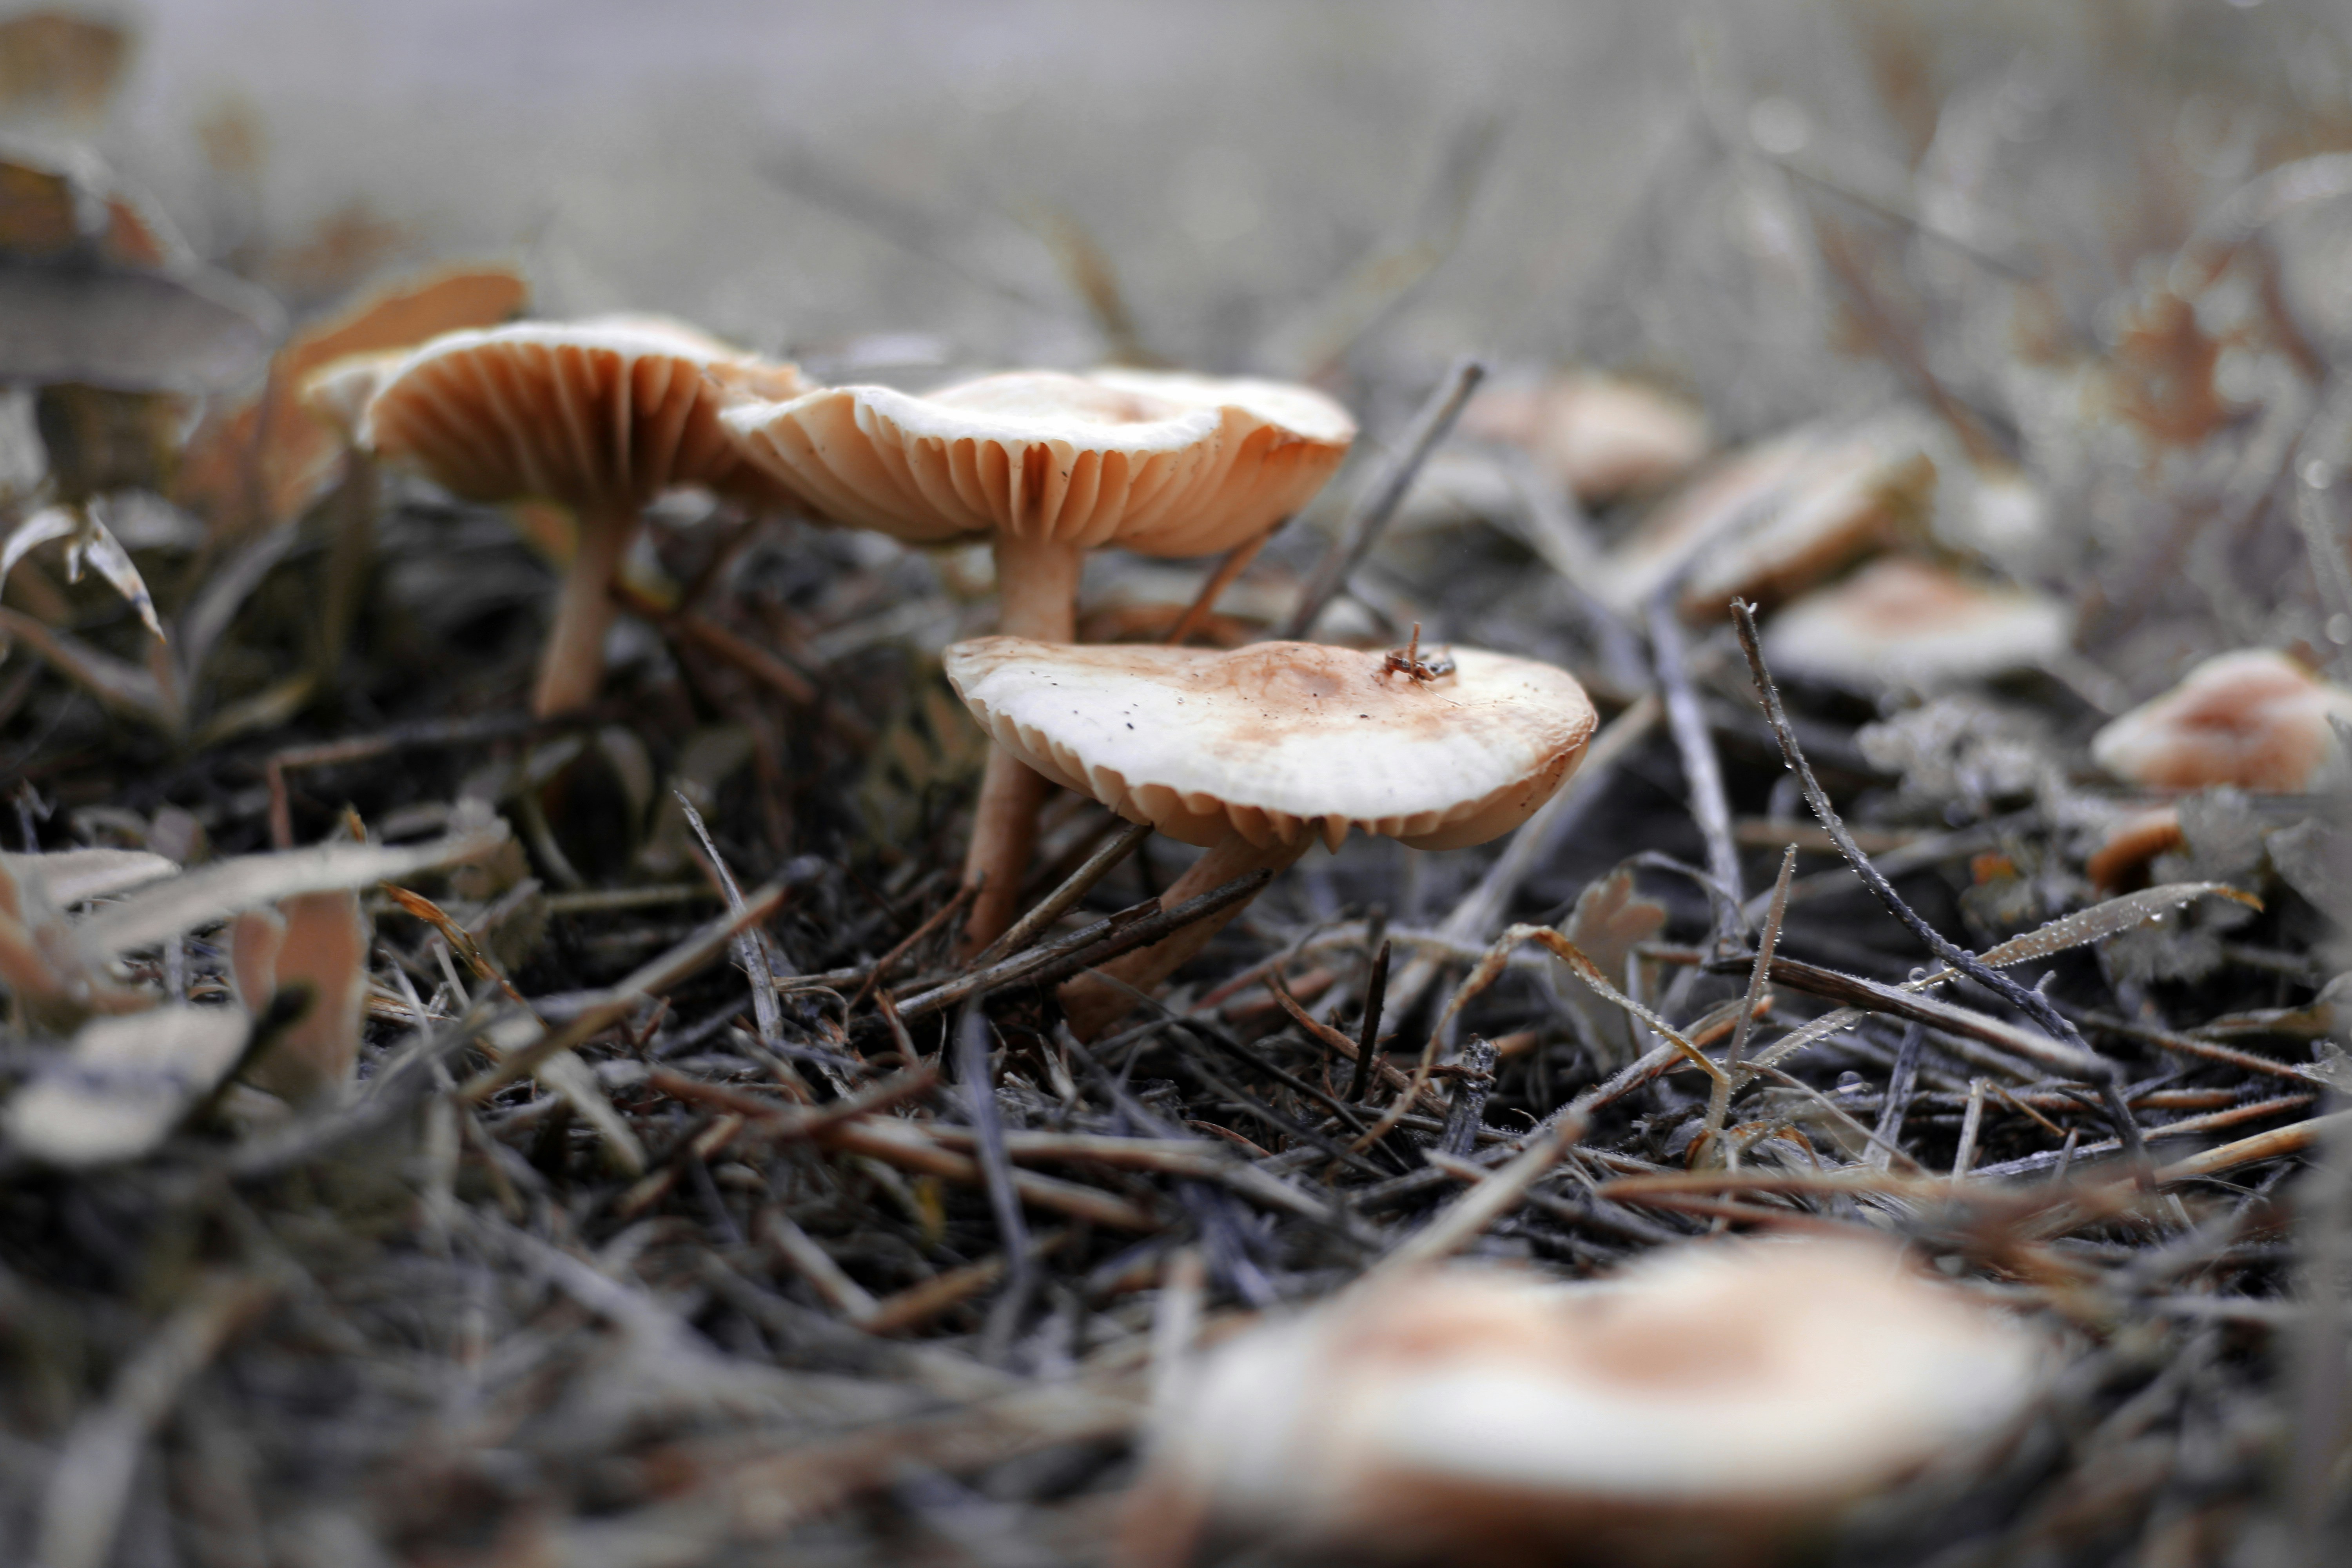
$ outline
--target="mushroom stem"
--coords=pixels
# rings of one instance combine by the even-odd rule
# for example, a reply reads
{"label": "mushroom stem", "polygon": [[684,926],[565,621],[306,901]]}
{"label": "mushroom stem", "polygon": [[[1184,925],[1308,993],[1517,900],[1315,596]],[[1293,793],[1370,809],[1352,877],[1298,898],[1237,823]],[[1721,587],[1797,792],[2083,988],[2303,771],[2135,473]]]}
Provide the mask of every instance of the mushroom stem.
{"label": "mushroom stem", "polygon": [[616,610],[610,592],[620,565],[638,530],[639,517],[634,507],[612,512],[583,510],[577,516],[578,543],[563,579],[554,618],[542,650],[532,699],[533,715],[543,720],[585,708],[593,699],[604,674],[603,644]]}
{"label": "mushroom stem", "polygon": [[[1090,1041],[1129,1012],[1135,1003],[1134,992],[1150,990],[1198,953],[1221,929],[1248,907],[1244,900],[1146,947],[1135,950],[1066,983],[1058,995],[1072,1030],[1081,1041]],[[1293,842],[1256,846],[1236,832],[1229,832],[1160,897],[1163,910],[1260,868],[1279,872],[1298,858],[1313,840],[1313,833],[1303,833]]]}
{"label": "mushroom stem", "polygon": [[[1008,929],[1017,913],[1020,892],[1034,841],[1037,817],[1051,784],[1002,746],[992,746],[982,782],[962,879],[964,885],[979,884],[960,938],[959,956],[973,956]],[[1000,630],[1004,634],[1059,644],[1075,641],[1075,613],[1084,555],[1080,549],[1062,542],[1027,539],[1006,532],[996,535],[994,552],[1000,597]]]}

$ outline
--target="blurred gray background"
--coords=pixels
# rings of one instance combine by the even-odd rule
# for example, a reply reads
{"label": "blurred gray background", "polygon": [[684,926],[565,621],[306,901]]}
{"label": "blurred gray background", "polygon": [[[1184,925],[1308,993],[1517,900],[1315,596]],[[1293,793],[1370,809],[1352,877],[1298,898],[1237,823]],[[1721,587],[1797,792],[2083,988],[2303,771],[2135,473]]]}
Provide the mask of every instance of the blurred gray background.
{"label": "blurred gray background", "polygon": [[1702,395],[1733,434],[1878,395],[1885,373],[1844,343],[1787,173],[1759,164],[1748,140],[1843,159],[1861,184],[1935,164],[1946,187],[1999,193],[2062,265],[2055,291],[2092,300],[2278,149],[2265,127],[2351,122],[2346,6],[2305,0],[2087,0],[2083,4],[1874,4],[1869,0],[1430,4],[1423,0],[901,0],[851,5],[604,0],[168,0],[103,10],[137,35],[125,86],[94,140],[187,226],[203,249],[263,279],[299,310],[396,264],[468,255],[520,258],[546,314],[658,309],[835,371],[926,363],[1079,362],[1138,352],[1213,369],[1314,374],[1347,353],[1368,381],[1412,386],[1465,350],[1512,363],[1584,356],[1632,366]]}

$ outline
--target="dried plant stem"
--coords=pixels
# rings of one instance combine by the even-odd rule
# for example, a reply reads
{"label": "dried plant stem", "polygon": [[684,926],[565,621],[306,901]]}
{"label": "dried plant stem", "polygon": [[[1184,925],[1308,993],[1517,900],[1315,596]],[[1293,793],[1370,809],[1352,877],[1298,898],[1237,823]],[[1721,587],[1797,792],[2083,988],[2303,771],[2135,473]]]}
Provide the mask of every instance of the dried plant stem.
{"label": "dried plant stem", "polygon": [[1085,969],[1100,963],[1246,901],[1264,887],[1272,873],[1257,871],[1240,877],[1169,909],[1150,900],[1122,910],[1047,947],[1032,950],[914,995],[898,1005],[902,1017],[919,1017],[955,1005],[965,998],[1019,984],[1051,986]]}
{"label": "dried plant stem", "polygon": [[967,1003],[956,1026],[954,1049],[957,1077],[1003,1254],[1011,1263],[1005,1289],[992,1309],[983,1338],[982,1360],[1001,1362],[1018,1327],[1034,1283],[1028,1233],[1006,1148],[1004,1130],[989,1064],[991,1035],[989,1022],[975,1003]]}
{"label": "dried plant stem", "polygon": [[1359,495],[1336,537],[1310,576],[1290,615],[1276,635],[1290,641],[1308,637],[1325,609],[1375,544],[1427,459],[1448,433],[1486,372],[1475,358],[1457,359],[1423,403],[1405,437],[1373,480]]}
{"label": "dried plant stem", "polygon": [[[1239,914],[1246,901],[1236,901],[1211,917],[1194,921],[1182,931],[1072,981],[1062,988],[1061,1001],[1074,1034],[1082,1041],[1091,1041],[1131,1009],[1136,994],[1157,985],[1202,949],[1220,929]],[[1190,900],[1253,872],[1277,874],[1304,854],[1312,839],[1305,834],[1293,842],[1256,846],[1234,831],[1200,858],[1160,897],[1160,908],[1170,911]]]}
{"label": "dried plant stem", "polygon": [[1756,1016],[1768,991],[1769,974],[1779,939],[1798,849],[1791,844],[1786,848],[1759,941],[1758,952],[1742,1001],[1733,1037],[1725,1063],[1725,1075],[1712,1081],[1703,1135],[1711,1156],[1717,1153],[1715,1141],[1723,1130],[1734,1089],[1747,1079],[1743,1069],[1748,1044]]}
{"label": "dried plant stem", "polygon": [[1231,549],[1221,559],[1163,641],[1169,646],[1182,646],[1213,612],[1215,605],[1226,589],[1243,574],[1289,519],[1281,520],[1269,529]]}
{"label": "dried plant stem", "polygon": [[1776,686],[1764,661],[1752,605],[1736,599],[1730,608],[1762,705],[1789,766],[1796,772],[1810,806],[1842,854],[1874,896],[1941,961],[2002,998],[2035,1022],[2055,1042],[2070,1047],[2081,1058],[2076,1067],[2096,1088],[2109,1121],[2135,1160],[2145,1153],[2141,1132],[2121,1096],[2115,1066],[2099,1056],[2045,997],[2017,984],[1946,938],[1908,906],[1857,846],[1814,775],[1786,715]]}
{"label": "dried plant stem", "polygon": [[1098,847],[1058,886],[1008,930],[976,954],[971,962],[980,967],[1025,949],[1044,930],[1078,902],[1091,889],[1134,851],[1153,830],[1149,823],[1126,824],[1108,840]]}
{"label": "dried plant stem", "polygon": [[604,673],[603,642],[616,613],[611,591],[622,562],[637,532],[640,519],[634,506],[610,511],[583,510],[578,514],[576,552],[564,572],[554,618],[542,648],[531,701],[532,715],[544,720],[575,711],[593,702]]}
{"label": "dried plant stem", "polygon": [[1674,605],[1679,584],[1674,584],[1648,605],[1648,618],[1654,661],[1670,729],[1682,761],[1690,813],[1706,843],[1709,873],[1728,898],[1716,902],[1717,951],[1730,952],[1743,945],[1739,908],[1744,901],[1741,868],[1719,761],[1690,676],[1683,629]]}
{"label": "dried plant stem", "polygon": [[1373,1062],[1378,1053],[1379,1031],[1385,1003],[1391,950],[1390,942],[1383,939],[1373,961],[1368,982],[1352,1076],[1346,1099],[1360,1104],[1369,1093],[1373,1079]]}
{"label": "dried plant stem", "polygon": [[1902,1127],[1916,1086],[1919,1062],[1924,1043],[1925,1026],[1914,1021],[1905,1029],[1889,1075],[1885,1095],[1874,1130],[1875,1143],[1867,1157],[1870,1163],[1884,1170],[1891,1162],[1893,1152],[1900,1149]]}
{"label": "dried plant stem", "polygon": [[[978,888],[958,943],[959,956],[969,960],[989,946],[1013,921],[1035,838],[1038,813],[1053,786],[1002,746],[992,746],[985,764],[963,870],[963,883]],[[1002,634],[1056,644],[1074,642],[1076,605],[1085,552],[1073,545],[1001,532],[994,544]]]}

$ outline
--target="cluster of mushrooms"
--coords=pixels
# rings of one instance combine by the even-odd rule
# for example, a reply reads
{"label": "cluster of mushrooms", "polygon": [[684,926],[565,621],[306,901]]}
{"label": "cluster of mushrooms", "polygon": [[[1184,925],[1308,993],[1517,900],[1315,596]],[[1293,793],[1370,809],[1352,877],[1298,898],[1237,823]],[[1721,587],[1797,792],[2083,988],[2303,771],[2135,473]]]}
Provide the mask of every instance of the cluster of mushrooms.
{"label": "cluster of mushrooms", "polygon": [[[1113,544],[1157,556],[1205,556],[1261,537],[1319,491],[1347,454],[1356,428],[1343,408],[1305,386],[1128,370],[995,374],[919,396],[876,385],[811,387],[793,365],[759,360],[667,320],[613,319],[450,331],[408,352],[344,359],[313,374],[307,395],[366,452],[409,464],[456,494],[482,501],[554,500],[572,512],[577,538],[539,668],[532,709],[542,718],[580,710],[596,692],[616,573],[654,497],[681,485],[927,545],[988,538],[996,557],[1001,632],[949,649],[946,674],[995,742],[977,801],[964,879],[973,890],[960,940],[965,955],[982,951],[1013,923],[1045,792],[1059,784],[1208,852],[1163,896],[1166,908],[1261,868],[1280,869],[1318,838],[1335,848],[1351,828],[1433,849],[1482,843],[1524,822],[1572,771],[1594,726],[1594,710],[1573,677],[1545,664],[1464,648],[1434,663],[1323,645],[1269,642],[1234,650],[1074,644],[1079,577],[1087,552]],[[1237,903],[1074,983],[1063,995],[1074,1029],[1090,1038],[1199,950],[1242,907]]]}
{"label": "cluster of mushrooms", "polygon": [[[304,395],[362,451],[410,465],[455,493],[480,501],[555,500],[572,513],[577,534],[532,699],[542,717],[576,711],[594,697],[618,569],[656,494],[684,484],[926,545],[988,538],[996,557],[1001,632],[950,647],[944,672],[993,742],[969,845],[964,954],[982,952],[1012,927],[1043,797],[1056,784],[1206,852],[1160,898],[1166,910],[1363,831],[1430,850],[1484,843],[1526,822],[1577,767],[1595,725],[1595,710],[1577,679],[1549,664],[1460,647],[1435,656],[1276,640],[1223,649],[1075,642],[1077,586],[1086,552],[1112,544],[1159,556],[1201,556],[1248,544],[1302,507],[1338,468],[1355,433],[1343,409],[1303,386],[1125,370],[996,374],[917,397],[880,386],[823,387],[667,321],[615,319],[452,331],[412,350],[346,359],[314,373]],[[1333,1550],[1461,1552],[1465,1520],[1491,1561],[1633,1538],[1717,1561],[1740,1541],[1772,1540],[1939,1454],[2008,1429],[2027,1401],[2042,1349],[2032,1336],[1879,1250],[1723,1246],[1647,1264],[1610,1283],[1562,1288],[1508,1274],[1441,1268],[1365,1284],[1315,1312],[1253,1330],[1170,1387],[1122,1551],[1139,1567],[1183,1562],[1229,1531]],[[1060,1000],[1073,1031],[1092,1039],[1192,956],[1243,906],[1238,901],[1065,985]],[[1865,467],[1830,510],[1871,515],[1901,483]],[[265,964],[282,927],[258,919],[235,932],[238,973]],[[1636,564],[1618,563],[1629,595],[1655,591]]]}

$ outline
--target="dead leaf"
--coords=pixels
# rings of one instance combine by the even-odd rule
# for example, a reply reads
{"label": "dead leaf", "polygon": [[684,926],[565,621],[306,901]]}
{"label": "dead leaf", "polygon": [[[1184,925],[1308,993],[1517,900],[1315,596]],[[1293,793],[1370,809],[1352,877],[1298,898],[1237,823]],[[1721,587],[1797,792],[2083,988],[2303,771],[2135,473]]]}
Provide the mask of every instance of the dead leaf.
{"label": "dead leaf", "polygon": [[194,1105],[220,1084],[239,1058],[250,1032],[242,1009],[171,1005],[128,1016],[93,1020],[78,1031],[62,1058],[43,1070],[0,1110],[0,1129],[16,1146],[47,1163],[73,1168],[134,1159],[158,1146]]}

